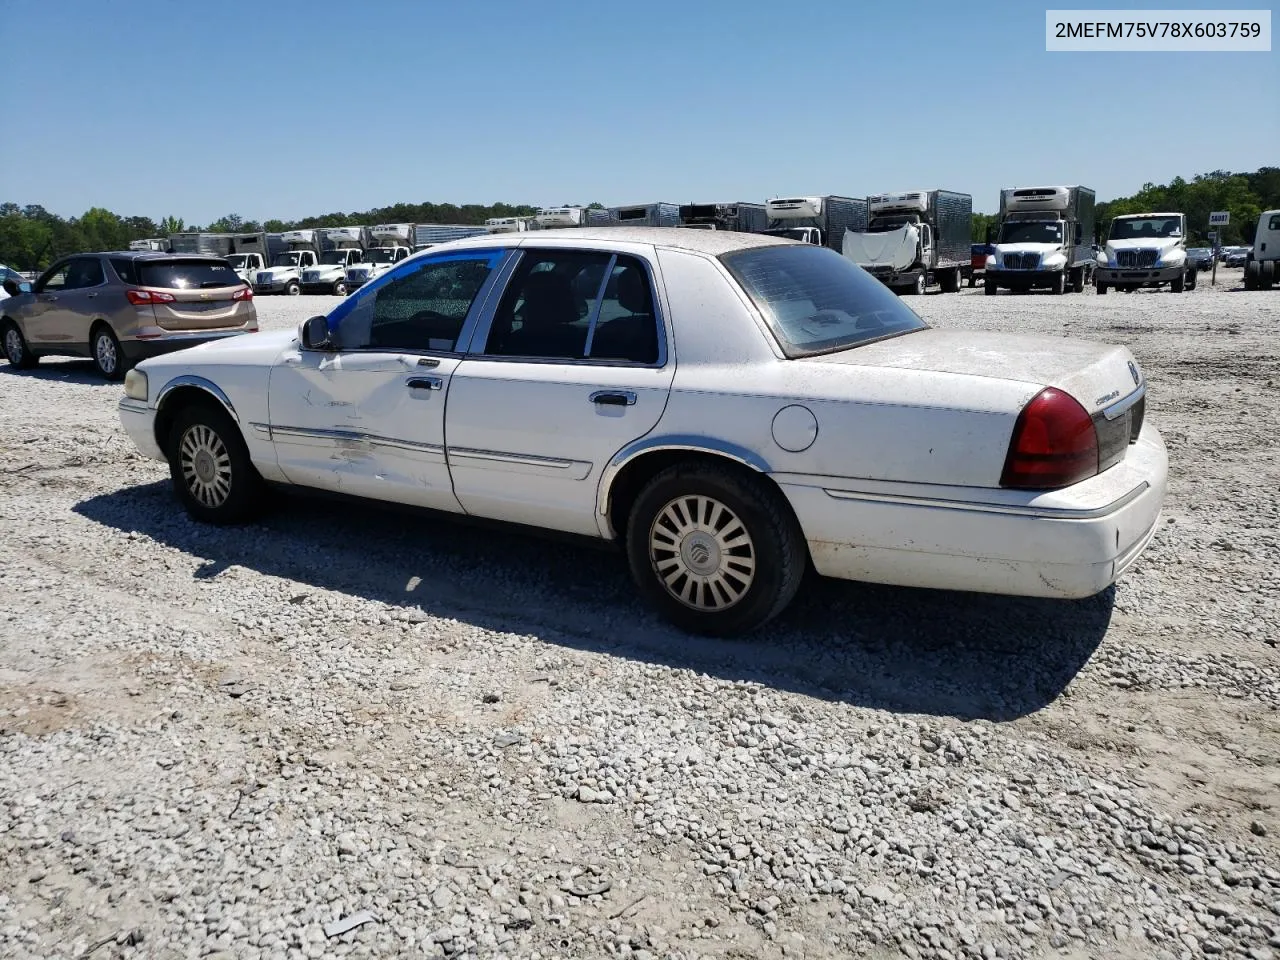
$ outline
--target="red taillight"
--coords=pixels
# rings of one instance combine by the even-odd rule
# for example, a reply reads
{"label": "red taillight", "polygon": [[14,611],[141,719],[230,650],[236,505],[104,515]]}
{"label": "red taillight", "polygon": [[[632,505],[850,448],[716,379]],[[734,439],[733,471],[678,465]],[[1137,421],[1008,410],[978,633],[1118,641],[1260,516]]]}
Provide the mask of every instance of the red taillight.
{"label": "red taillight", "polygon": [[132,305],[149,305],[159,303],[168,303],[176,301],[176,296],[162,291],[135,288],[126,290],[126,297]]}
{"label": "red taillight", "polygon": [[1052,489],[1067,486],[1097,474],[1099,469],[1097,430],[1087,411],[1069,394],[1049,387],[1035,396],[1021,412],[1016,422],[1001,481],[1001,486],[1026,489]]}
{"label": "red taillight", "polygon": [[238,290],[233,294],[232,299],[235,301],[251,301],[253,298],[253,293],[251,288],[247,286]]}

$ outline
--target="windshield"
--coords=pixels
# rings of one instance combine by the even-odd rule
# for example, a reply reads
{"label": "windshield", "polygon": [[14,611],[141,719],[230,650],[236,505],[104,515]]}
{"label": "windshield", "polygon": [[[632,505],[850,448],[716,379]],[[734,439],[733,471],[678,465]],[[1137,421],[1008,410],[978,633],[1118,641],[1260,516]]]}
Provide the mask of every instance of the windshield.
{"label": "windshield", "polygon": [[333,250],[322,254],[319,262],[323,265],[342,265],[347,263],[348,250]]}
{"label": "windshield", "polygon": [[1161,239],[1181,236],[1180,217],[1153,217],[1151,218],[1117,219],[1112,222],[1109,239],[1114,240],[1147,239]]}
{"label": "windshield", "polygon": [[1015,221],[1002,224],[1000,230],[1000,244],[1033,243],[1057,244],[1062,242],[1062,224],[1056,221],[1042,222]]}
{"label": "windshield", "polygon": [[889,217],[878,217],[872,220],[866,231],[870,233],[890,232],[898,229],[909,223],[919,222],[919,216],[902,215]]}
{"label": "windshield", "polygon": [[232,267],[238,269],[246,267],[250,265],[250,256],[246,254],[231,254],[225,258]]}
{"label": "windshield", "polygon": [[393,263],[395,252],[393,248],[376,248],[367,252],[365,256],[365,261],[375,263]]}
{"label": "windshield", "polygon": [[272,261],[272,266],[296,266],[300,261],[300,254],[297,250],[278,254]]}
{"label": "windshield", "polygon": [[722,256],[722,261],[760,311],[789,358],[847,349],[872,341],[927,328],[927,324],[889,288],[838,253],[824,247],[788,245],[749,249]]}

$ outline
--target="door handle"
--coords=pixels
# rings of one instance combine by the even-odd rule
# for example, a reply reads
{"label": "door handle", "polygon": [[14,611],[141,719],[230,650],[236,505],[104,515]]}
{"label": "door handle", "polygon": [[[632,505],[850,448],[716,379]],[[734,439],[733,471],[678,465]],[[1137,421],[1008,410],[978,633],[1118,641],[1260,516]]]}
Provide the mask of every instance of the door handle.
{"label": "door handle", "polygon": [[442,389],[443,383],[443,379],[439,377],[415,377],[406,381],[407,387],[411,389],[419,389],[438,390]]}
{"label": "door handle", "polygon": [[87,294],[86,295],[87,298],[95,298],[98,294],[95,292],[91,292]]}
{"label": "door handle", "polygon": [[603,390],[594,392],[589,397],[590,402],[596,404],[626,406],[635,405],[637,397],[633,391],[609,391]]}

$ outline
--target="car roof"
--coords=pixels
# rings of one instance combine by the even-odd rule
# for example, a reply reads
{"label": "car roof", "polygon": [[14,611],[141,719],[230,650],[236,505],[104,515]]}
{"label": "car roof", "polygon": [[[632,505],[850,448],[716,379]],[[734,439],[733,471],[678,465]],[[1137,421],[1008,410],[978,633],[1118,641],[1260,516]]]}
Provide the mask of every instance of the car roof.
{"label": "car roof", "polygon": [[480,247],[536,245],[545,241],[568,241],[615,242],[621,244],[646,244],[661,248],[694,252],[714,256],[752,248],[793,244],[800,242],[785,238],[733,231],[705,230],[670,227],[588,227],[584,228],[559,228],[544,230],[477,235],[437,244],[416,255],[427,256],[439,251]]}
{"label": "car roof", "polygon": [[76,255],[97,256],[103,256],[141,260],[164,259],[198,259],[202,260],[217,259],[225,259],[224,255],[193,252],[172,253],[152,250],[142,251],[114,251],[92,252],[87,251]]}

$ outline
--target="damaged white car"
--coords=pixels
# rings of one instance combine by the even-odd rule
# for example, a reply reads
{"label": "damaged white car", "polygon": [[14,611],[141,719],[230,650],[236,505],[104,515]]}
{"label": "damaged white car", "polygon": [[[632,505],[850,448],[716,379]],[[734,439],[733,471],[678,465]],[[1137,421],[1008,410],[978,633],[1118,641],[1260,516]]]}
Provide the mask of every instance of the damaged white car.
{"label": "damaged white car", "polygon": [[623,545],[640,592],[666,617],[688,630],[729,635],[756,628],[788,606],[809,564],[824,576],[911,586],[1065,598],[1092,596],[1114,582],[1137,559],[1157,528],[1168,464],[1160,434],[1144,416],[1146,383],[1133,356],[1122,347],[1067,339],[934,330],[877,280],[831,249],[744,233],[619,227],[484,236],[443,244],[411,258],[295,331],[252,334],[144,361],[130,373],[119,414],[140,451],[169,463],[177,494],[193,517],[215,523],[245,521],[260,506],[263,483],[294,485],[603,538]]}

